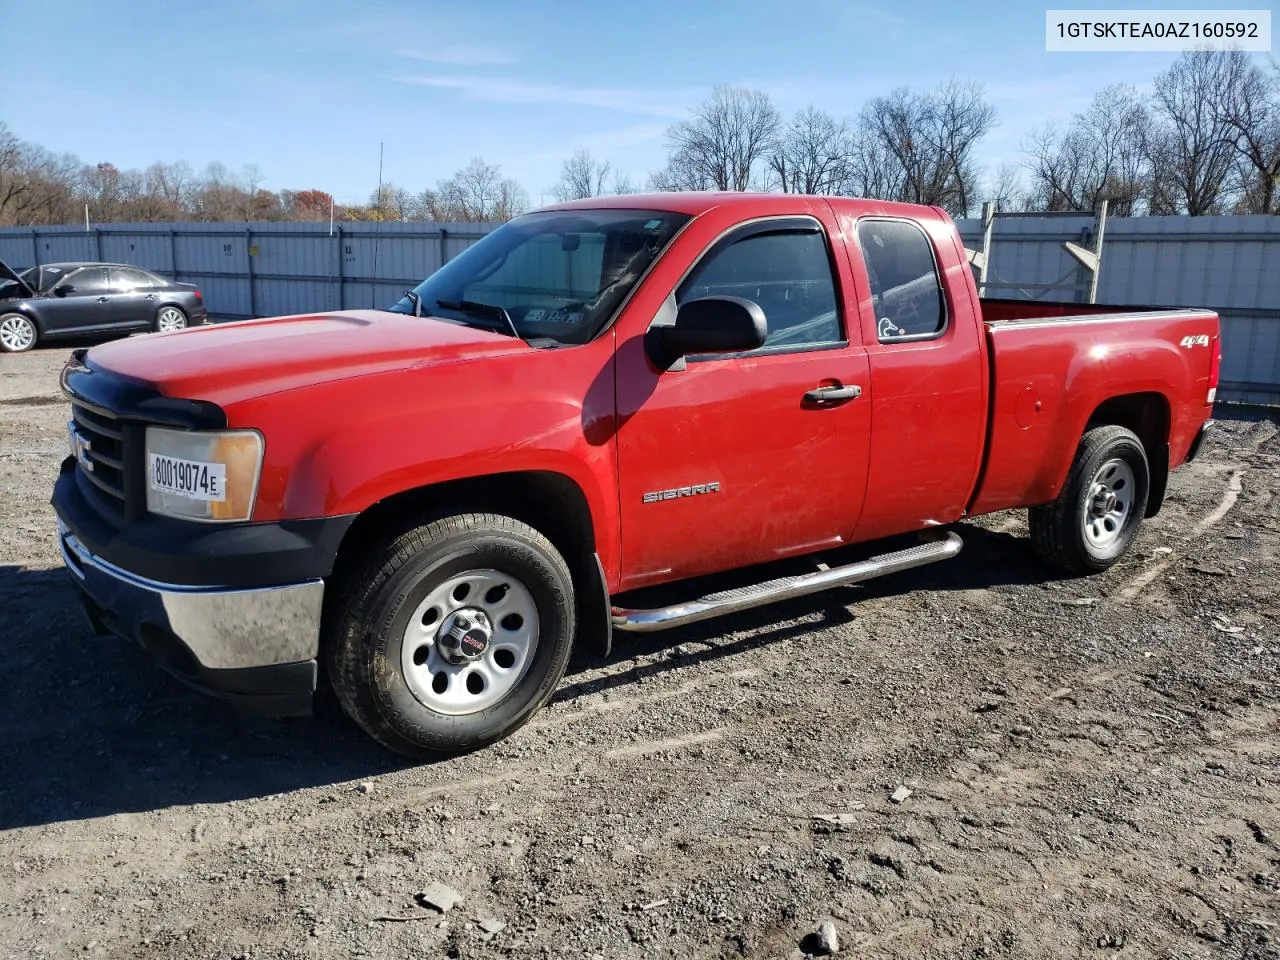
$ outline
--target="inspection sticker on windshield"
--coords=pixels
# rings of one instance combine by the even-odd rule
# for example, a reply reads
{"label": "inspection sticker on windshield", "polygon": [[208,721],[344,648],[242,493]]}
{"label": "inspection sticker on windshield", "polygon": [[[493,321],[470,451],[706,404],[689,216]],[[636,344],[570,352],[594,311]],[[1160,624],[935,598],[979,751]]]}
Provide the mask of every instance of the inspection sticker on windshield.
{"label": "inspection sticker on windshield", "polygon": [[225,464],[193,461],[152,453],[149,457],[149,482],[152,490],[193,500],[220,502],[225,501]]}

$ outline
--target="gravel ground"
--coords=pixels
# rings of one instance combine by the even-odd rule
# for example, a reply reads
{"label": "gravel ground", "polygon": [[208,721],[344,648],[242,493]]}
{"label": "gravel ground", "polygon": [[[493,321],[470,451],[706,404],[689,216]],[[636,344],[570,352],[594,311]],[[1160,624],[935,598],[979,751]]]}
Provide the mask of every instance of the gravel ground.
{"label": "gravel ground", "polygon": [[[180,686],[127,644],[88,635],[59,566],[48,494],[65,445],[56,381],[65,348],[0,358],[0,877],[0,956],[233,958],[424,957],[797,957],[819,948],[818,926],[830,921],[842,955],[873,957],[1280,957],[1280,714],[1277,709],[1280,441],[1272,419],[1226,412],[1200,460],[1175,474],[1167,504],[1117,569],[1087,580],[1056,580],[1031,557],[1022,513],[959,525],[967,547],[956,561],[651,638],[621,638],[609,662],[576,662],[553,704],[511,740],[475,755],[429,765],[401,763],[335,717],[251,722]],[[443,915],[415,896],[441,883],[462,899]]]}

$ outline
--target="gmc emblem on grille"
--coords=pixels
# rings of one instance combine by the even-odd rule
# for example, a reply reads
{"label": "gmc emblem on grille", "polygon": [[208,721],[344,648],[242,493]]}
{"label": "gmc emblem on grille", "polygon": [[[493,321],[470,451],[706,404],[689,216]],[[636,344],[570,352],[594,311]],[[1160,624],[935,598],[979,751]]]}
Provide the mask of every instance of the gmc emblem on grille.
{"label": "gmc emblem on grille", "polygon": [[88,455],[91,449],[91,442],[77,431],[73,423],[69,423],[68,428],[71,451],[78,464],[87,472],[93,472],[94,466]]}
{"label": "gmc emblem on grille", "polygon": [[716,493],[720,491],[720,482],[714,482],[643,493],[643,503],[650,503],[687,497]]}

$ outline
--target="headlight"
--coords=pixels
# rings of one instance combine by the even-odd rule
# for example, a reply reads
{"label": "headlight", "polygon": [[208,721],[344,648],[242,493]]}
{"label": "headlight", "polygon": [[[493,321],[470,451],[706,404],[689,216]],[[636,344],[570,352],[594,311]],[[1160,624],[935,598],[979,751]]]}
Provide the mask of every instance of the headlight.
{"label": "headlight", "polygon": [[264,443],[261,434],[253,430],[193,432],[147,426],[145,443],[147,471],[147,508],[149,512],[177,518],[210,522],[247,521],[252,514],[263,459]]}

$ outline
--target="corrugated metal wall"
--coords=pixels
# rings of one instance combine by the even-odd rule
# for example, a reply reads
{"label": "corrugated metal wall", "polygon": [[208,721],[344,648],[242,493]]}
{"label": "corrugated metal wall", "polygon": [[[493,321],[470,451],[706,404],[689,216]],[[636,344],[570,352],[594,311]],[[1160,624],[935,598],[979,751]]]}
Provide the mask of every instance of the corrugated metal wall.
{"label": "corrugated metal wall", "polygon": [[296,223],[200,223],[112,225],[86,231],[75,226],[0,230],[0,257],[17,270],[34,264],[71,260],[100,260],[135,264],[180,281],[198,283],[213,318],[223,320],[382,305],[396,301],[405,287],[413,286],[495,227],[491,224],[412,223],[335,224],[331,236],[328,224]]}
{"label": "corrugated metal wall", "polygon": [[[1280,216],[1254,216],[1116,218],[1107,222],[1097,297],[1099,303],[1209,308],[1221,314],[1223,335],[1222,400],[1280,404]],[[1061,247],[1066,239],[1091,246],[1094,221],[1090,216],[1049,217],[997,217],[993,230],[987,294],[993,296],[1072,300],[1087,300],[1088,275]],[[981,245],[981,222],[975,219],[958,222],[966,246],[977,250]],[[1077,285],[1075,290],[1046,290],[1037,286],[1063,282]]]}
{"label": "corrugated metal wall", "polygon": [[[327,224],[249,223],[107,225],[87,232],[74,226],[0,229],[0,257],[16,268],[61,260],[84,259],[132,263],[201,286],[213,317],[229,319],[387,304],[492,229],[494,225],[421,223],[336,224],[331,236]],[[1224,358],[1222,398],[1280,404],[1280,216],[1158,217],[1109,220],[1097,299],[1104,303],[1202,307],[1218,310],[1223,319]],[[994,296],[1084,300],[1089,278],[1062,249],[1064,239],[1089,245],[1094,222],[1091,216],[997,217],[993,231],[988,293]],[[977,249],[982,241],[980,220],[958,222],[966,245]],[[1070,289],[1045,289],[1060,283],[1075,285]]]}

